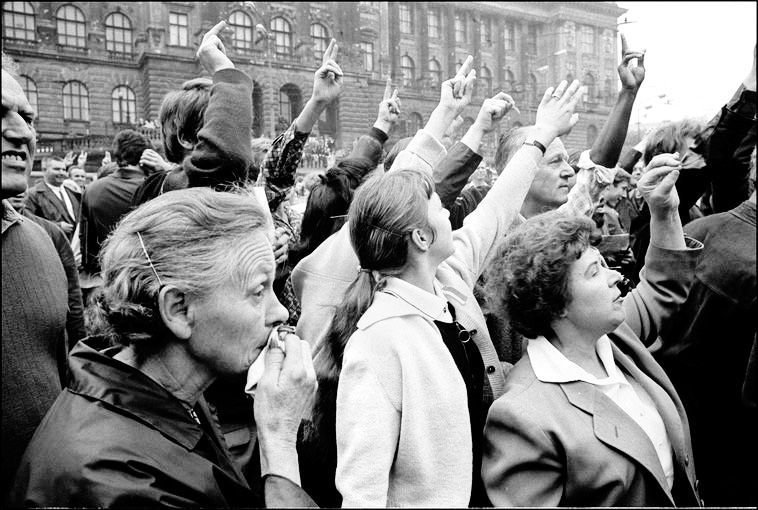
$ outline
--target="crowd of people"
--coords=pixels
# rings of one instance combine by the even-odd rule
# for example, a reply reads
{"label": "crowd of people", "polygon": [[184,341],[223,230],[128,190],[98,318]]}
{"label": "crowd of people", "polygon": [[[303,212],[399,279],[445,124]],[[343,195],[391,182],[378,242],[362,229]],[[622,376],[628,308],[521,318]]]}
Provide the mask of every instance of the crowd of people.
{"label": "crowd of people", "polygon": [[499,137],[493,168],[482,162],[482,139],[519,107],[505,90],[484,101],[475,120],[459,140],[454,134],[476,84],[473,56],[440,86],[439,102],[421,130],[384,150],[403,109],[389,77],[374,124],[323,172],[297,178],[315,124],[346,86],[332,39],[314,76],[313,93],[295,120],[274,139],[253,138],[252,79],[227,57],[222,41],[225,20],[205,33],[196,55],[207,77],[194,77],[164,97],[156,124],[162,133],[161,148],[133,129],[118,132],[94,183],[85,182],[86,154],[42,158],[43,180],[26,189],[35,153],[34,111],[18,82],[13,60],[2,55],[2,500],[5,506],[110,507],[182,506],[223,507],[755,506],[758,469],[756,346],[756,62],[736,93],[706,126],[685,119],[653,128],[635,147],[623,152],[632,106],[645,77],[644,52],[631,50],[622,34],[618,98],[592,147],[569,153],[562,140],[578,122],[577,106],[585,91],[577,80],[548,87],[537,106],[534,124],[509,130]]}

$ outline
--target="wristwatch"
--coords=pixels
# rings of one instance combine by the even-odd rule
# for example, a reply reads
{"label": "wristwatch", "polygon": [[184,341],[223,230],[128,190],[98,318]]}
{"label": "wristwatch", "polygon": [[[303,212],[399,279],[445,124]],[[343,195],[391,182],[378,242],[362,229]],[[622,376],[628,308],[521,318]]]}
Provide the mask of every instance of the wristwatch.
{"label": "wristwatch", "polygon": [[531,140],[528,140],[523,143],[523,145],[530,145],[536,147],[541,151],[543,155],[546,153],[546,147],[540,142],[535,139]]}

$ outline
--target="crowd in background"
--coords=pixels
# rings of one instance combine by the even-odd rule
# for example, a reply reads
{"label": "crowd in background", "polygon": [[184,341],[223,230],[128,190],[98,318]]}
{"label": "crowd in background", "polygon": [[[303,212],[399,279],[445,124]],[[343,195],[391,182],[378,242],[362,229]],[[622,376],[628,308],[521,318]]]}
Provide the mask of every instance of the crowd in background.
{"label": "crowd in background", "polygon": [[[332,138],[309,136],[319,118],[346,86],[333,39],[314,73],[313,93],[295,120],[273,139],[253,137],[252,80],[225,55],[223,20],[205,34],[196,55],[206,75],[191,78],[164,97],[155,126],[162,134],[160,148],[135,129],[120,131],[91,183],[84,170],[88,153],[42,158],[43,180],[27,188],[35,151],[34,112],[18,83],[13,61],[3,54],[2,257],[2,500],[9,506],[399,507],[574,506],[756,506],[758,403],[756,372],[756,63],[707,125],[685,119],[662,123],[624,152],[632,106],[645,77],[644,53],[630,48],[622,34],[618,98],[593,145],[569,154],[561,139],[576,125],[583,86],[564,81],[544,91],[533,125],[514,128],[499,136],[494,164],[482,161],[482,140],[519,107],[505,90],[484,101],[474,122],[458,140],[455,134],[477,81],[472,56],[440,88],[440,100],[423,129],[384,149],[402,113],[402,99],[388,77],[374,124],[346,150],[335,151]],[[298,175],[303,166],[325,169]]]}

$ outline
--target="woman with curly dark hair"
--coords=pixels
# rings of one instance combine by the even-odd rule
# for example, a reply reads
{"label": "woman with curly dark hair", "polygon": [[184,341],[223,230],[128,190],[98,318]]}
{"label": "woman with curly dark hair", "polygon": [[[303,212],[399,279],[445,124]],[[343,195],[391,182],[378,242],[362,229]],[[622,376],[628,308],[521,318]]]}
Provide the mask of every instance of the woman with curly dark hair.
{"label": "woman with curly dark hair", "polygon": [[651,241],[640,285],[628,294],[621,274],[609,269],[599,252],[590,243],[593,224],[588,217],[568,217],[555,211],[536,216],[509,234],[488,275],[488,290],[516,330],[530,339],[524,356],[507,375],[505,394],[491,406],[486,423],[482,474],[489,498],[495,506],[642,506],[699,505],[687,416],[669,379],[645,348],[656,340],[660,327],[686,297],[701,244],[685,238],[677,211],[679,200],[674,184],[679,174],[680,162],[677,155],[663,154],[653,159],[639,185],[651,210]]}

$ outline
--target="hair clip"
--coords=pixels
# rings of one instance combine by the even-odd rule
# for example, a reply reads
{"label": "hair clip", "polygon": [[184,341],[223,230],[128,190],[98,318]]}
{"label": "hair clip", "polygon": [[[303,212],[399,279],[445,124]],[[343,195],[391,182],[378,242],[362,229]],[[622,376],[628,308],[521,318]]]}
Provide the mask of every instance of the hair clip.
{"label": "hair clip", "polygon": [[149,264],[161,287],[164,286],[149,256],[144,243],[140,232],[136,232],[141,245],[144,254]]}

